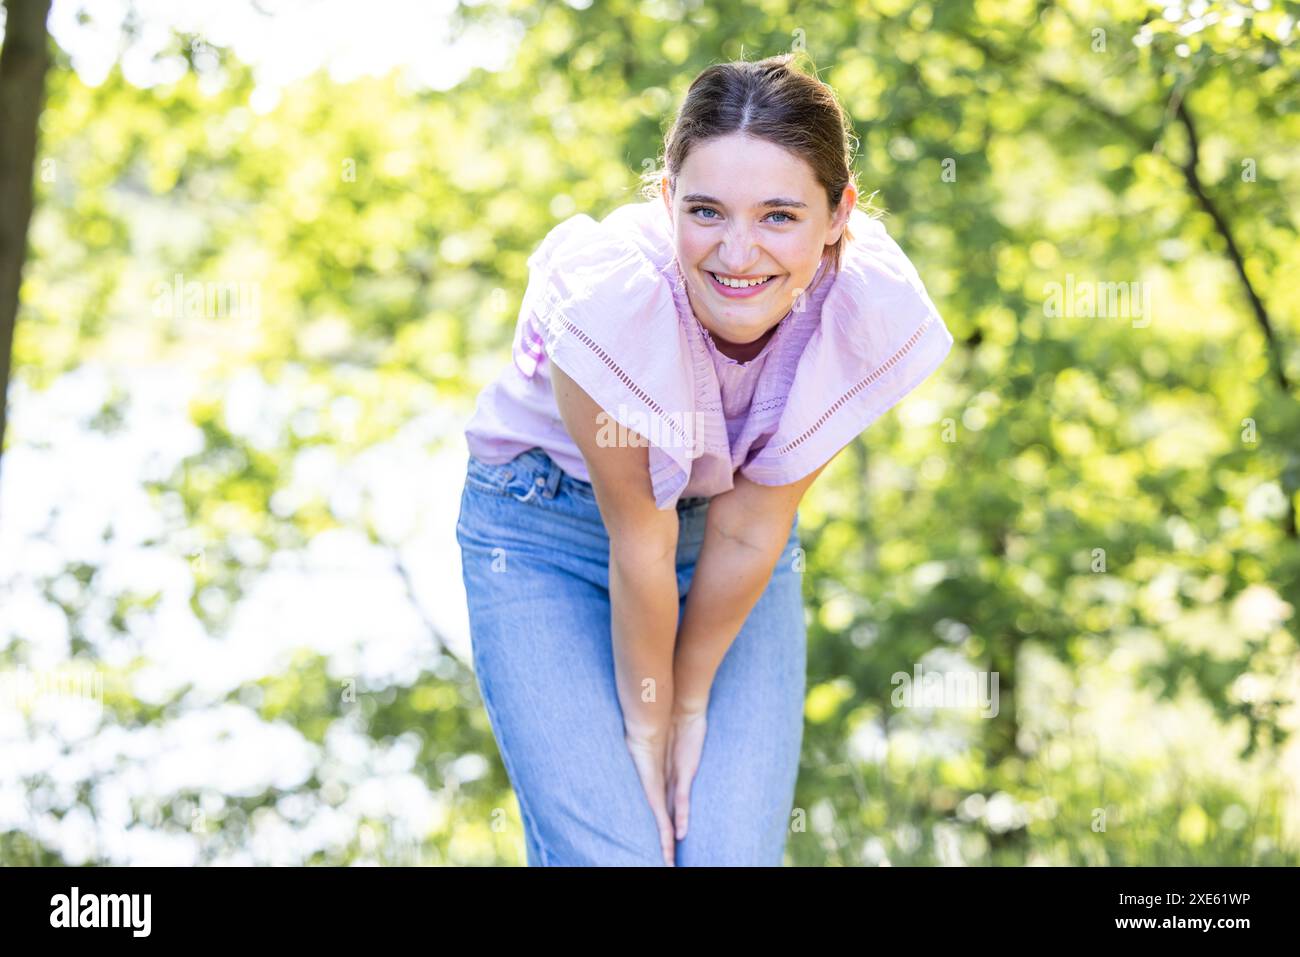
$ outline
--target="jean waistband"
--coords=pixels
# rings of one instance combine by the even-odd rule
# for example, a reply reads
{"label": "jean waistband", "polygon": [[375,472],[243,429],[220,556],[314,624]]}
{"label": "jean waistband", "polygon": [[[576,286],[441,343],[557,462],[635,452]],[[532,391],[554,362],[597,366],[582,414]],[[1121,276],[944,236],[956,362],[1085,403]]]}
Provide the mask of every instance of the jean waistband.
{"label": "jean waistband", "polygon": [[555,495],[561,481],[565,477],[574,482],[581,482],[573,476],[568,476],[554,460],[539,446],[517,455],[512,464],[517,473],[533,477],[541,492],[548,498]]}
{"label": "jean waistband", "polygon": [[[542,447],[535,447],[517,455],[510,463],[516,474],[531,478],[538,487],[539,493],[546,497],[554,497],[562,480],[573,483],[591,491],[594,498],[594,490],[589,482],[566,473]],[[709,501],[708,497],[701,496],[679,497],[676,506],[678,510],[696,507]]]}

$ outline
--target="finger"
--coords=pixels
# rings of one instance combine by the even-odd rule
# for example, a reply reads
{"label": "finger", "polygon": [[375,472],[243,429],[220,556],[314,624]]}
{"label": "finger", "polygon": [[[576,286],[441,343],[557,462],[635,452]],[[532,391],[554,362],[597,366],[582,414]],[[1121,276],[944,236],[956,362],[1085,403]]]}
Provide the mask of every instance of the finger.
{"label": "finger", "polygon": [[677,783],[674,792],[674,819],[676,827],[676,839],[681,840],[685,837],[689,823],[689,801],[690,779]]}
{"label": "finger", "polygon": [[649,801],[659,834],[661,849],[666,863],[671,866],[675,846],[672,840],[673,827],[667,811],[665,793],[662,779],[653,782],[654,797]]}
{"label": "finger", "polygon": [[669,821],[666,813],[657,812],[662,852],[667,866],[674,866],[675,850],[675,844],[673,838],[672,826]]}
{"label": "finger", "polygon": [[665,796],[667,807],[668,816],[671,822],[675,822],[676,818],[676,809],[674,803],[674,793],[675,789],[673,776],[669,775],[666,785]]}

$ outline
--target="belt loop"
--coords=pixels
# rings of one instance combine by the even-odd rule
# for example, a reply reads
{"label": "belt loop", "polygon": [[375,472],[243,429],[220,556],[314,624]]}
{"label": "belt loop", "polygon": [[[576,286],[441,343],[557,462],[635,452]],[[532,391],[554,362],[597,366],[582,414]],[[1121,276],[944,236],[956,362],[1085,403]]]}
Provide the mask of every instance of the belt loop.
{"label": "belt loop", "polygon": [[544,490],[544,496],[548,498],[553,498],[556,493],[563,474],[562,470],[556,462],[548,456],[548,472],[546,476],[546,482]]}

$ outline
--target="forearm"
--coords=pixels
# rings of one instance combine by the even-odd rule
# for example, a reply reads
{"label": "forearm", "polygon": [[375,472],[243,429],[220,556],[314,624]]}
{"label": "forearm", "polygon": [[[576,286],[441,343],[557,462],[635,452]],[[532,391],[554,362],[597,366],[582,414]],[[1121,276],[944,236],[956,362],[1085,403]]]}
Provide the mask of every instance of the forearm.
{"label": "forearm", "polygon": [[789,534],[789,528],[751,527],[744,537],[728,533],[723,522],[713,522],[711,514],[688,594],[676,646],[674,661],[674,707],[679,710],[702,710],[706,707],[714,677],[728,650],[766,587]]}
{"label": "forearm", "polygon": [[655,553],[611,550],[609,569],[612,637],[616,684],[626,731],[643,736],[656,736],[666,733],[671,717],[673,694],[673,654],[679,607],[674,544]]}

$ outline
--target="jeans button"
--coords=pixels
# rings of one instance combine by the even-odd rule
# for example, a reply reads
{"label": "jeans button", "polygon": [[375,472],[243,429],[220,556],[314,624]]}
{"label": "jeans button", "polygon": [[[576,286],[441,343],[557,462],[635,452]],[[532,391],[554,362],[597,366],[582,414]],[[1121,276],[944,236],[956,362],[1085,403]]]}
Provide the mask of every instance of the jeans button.
{"label": "jeans button", "polygon": [[536,485],[540,486],[544,486],[546,483],[545,477],[539,476],[536,479]]}

